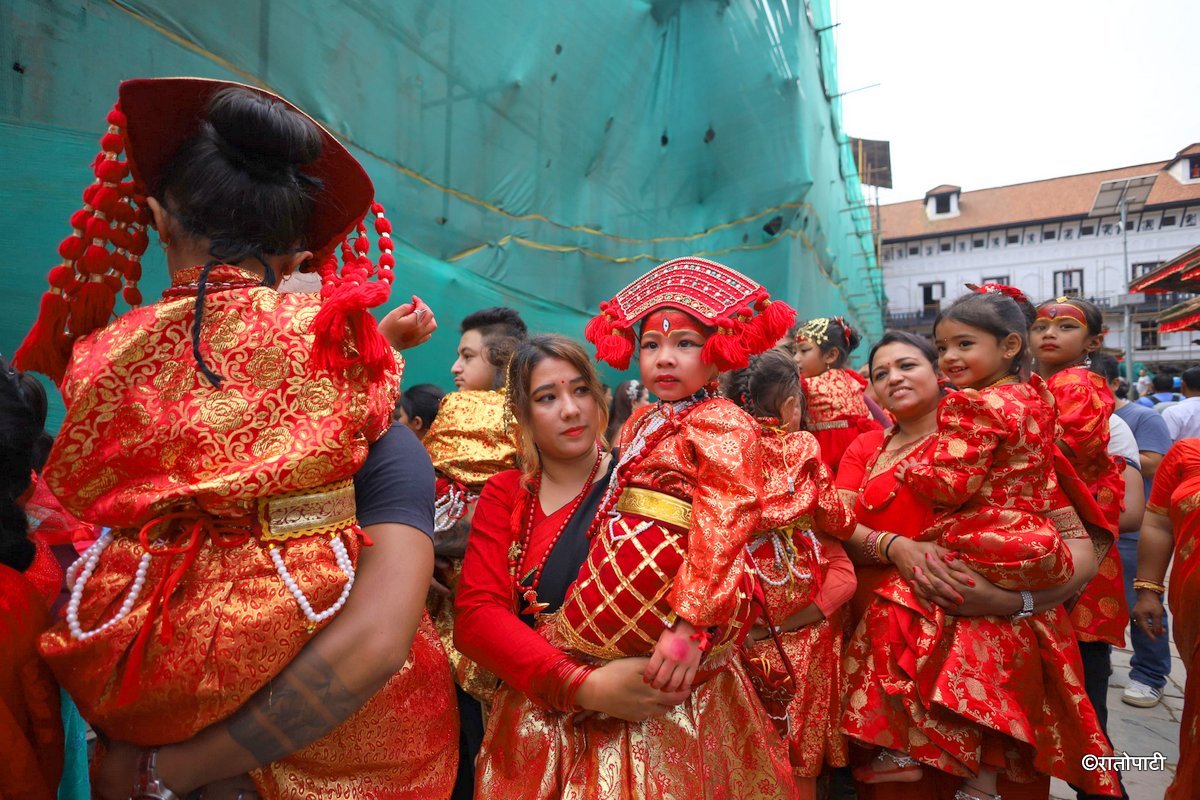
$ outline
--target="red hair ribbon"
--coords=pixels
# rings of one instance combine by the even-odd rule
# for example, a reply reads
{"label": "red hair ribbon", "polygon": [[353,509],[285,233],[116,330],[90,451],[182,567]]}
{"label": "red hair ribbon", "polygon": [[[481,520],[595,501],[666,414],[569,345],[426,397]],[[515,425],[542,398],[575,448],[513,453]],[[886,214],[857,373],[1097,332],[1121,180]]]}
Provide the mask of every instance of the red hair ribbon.
{"label": "red hair ribbon", "polygon": [[1000,294],[1008,297],[1020,303],[1029,303],[1028,298],[1023,292],[1015,287],[1007,285],[995,283],[988,283],[981,285],[977,285],[968,283],[964,285],[969,289],[977,293],[996,294]]}

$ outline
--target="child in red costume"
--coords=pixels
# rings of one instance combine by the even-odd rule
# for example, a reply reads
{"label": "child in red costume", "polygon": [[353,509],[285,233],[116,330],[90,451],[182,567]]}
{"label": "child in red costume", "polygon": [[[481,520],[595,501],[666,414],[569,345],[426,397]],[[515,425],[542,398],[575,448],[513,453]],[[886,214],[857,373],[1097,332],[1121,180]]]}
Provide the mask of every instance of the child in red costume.
{"label": "child in red costume", "polygon": [[[856,585],[853,567],[840,542],[854,530],[854,515],[836,489],[813,434],[804,430],[804,398],[793,358],[781,347],[753,359],[750,366],[736,374],[732,394],[759,423],[763,460],[762,531],[747,548],[750,565],[760,582],[765,614],[750,635],[756,641],[746,649],[747,667],[763,701],[787,739],[794,778],[803,798],[816,798],[816,779],[825,765],[846,766],[846,742],[839,729],[843,674],[841,664],[844,604],[853,596]],[[774,707],[781,681],[794,692],[784,708]]]}
{"label": "child in red costume", "polygon": [[745,546],[760,527],[759,495],[762,473],[757,424],[715,389],[718,371],[745,367],[749,356],[770,348],[795,316],[786,304],[770,301],[765,289],[722,264],[686,257],[659,266],[619,293],[587,327],[586,336],[597,347],[597,356],[620,370],[627,367],[634,350],[633,327],[641,322],[639,361],[642,381],[660,401],[628,419],[619,439],[620,459],[598,514],[589,556],[555,621],[560,645],[596,659],[652,654],[646,677],[658,688],[690,687],[705,656],[705,671],[721,669],[732,660],[752,612],[753,580],[745,565]]}
{"label": "child in red costume", "polygon": [[[1088,369],[1090,353],[1095,352],[1103,343],[1102,315],[1095,305],[1081,298],[1060,297],[1040,305],[1030,329],[1031,348],[1037,361],[1037,369],[1054,398],[1062,432],[1059,447],[1099,505],[1114,539],[1118,534],[1118,520],[1123,506],[1124,488],[1122,470],[1108,453],[1110,419],[1116,402],[1103,378]],[[1082,642],[1105,642],[1119,646],[1124,645],[1124,630],[1129,618],[1123,586],[1121,563],[1116,547],[1111,547],[1101,563],[1097,576],[1090,582],[1072,611],[1072,621]]]}
{"label": "child in red costume", "polygon": [[[846,657],[866,666],[851,672],[843,730],[857,740],[883,748],[877,761],[855,773],[864,782],[919,779],[919,762],[965,778],[958,795],[964,798],[994,798],[998,773],[1023,783],[1048,772],[1100,794],[1120,794],[1112,771],[1087,771],[1080,766],[1083,755],[1108,755],[1110,750],[1079,679],[1080,662],[1066,614],[1059,608],[1009,618],[952,616],[919,601],[908,584],[897,576],[885,583],[854,634]],[[1025,384],[1018,379],[1025,353],[1026,320],[1017,303],[1003,294],[986,292],[962,297],[935,320],[935,341],[943,374],[960,389],[944,397],[938,411],[938,429],[928,461],[904,460],[897,467],[898,477],[943,510],[928,535],[990,581],[1002,587],[1026,591],[1063,584],[1073,575],[1073,561],[1050,514],[1057,506],[1053,448],[1057,433],[1052,400],[1038,377]],[[891,533],[867,539],[884,562]]]}
{"label": "child in red costume", "polygon": [[859,334],[841,317],[818,317],[808,321],[796,331],[796,363],[801,375],[807,408],[807,428],[816,438],[820,446],[822,459],[832,469],[836,469],[847,447],[860,433],[880,429],[880,425],[872,416],[864,398],[867,381],[857,372],[846,368],[850,352],[856,348],[860,340]]}

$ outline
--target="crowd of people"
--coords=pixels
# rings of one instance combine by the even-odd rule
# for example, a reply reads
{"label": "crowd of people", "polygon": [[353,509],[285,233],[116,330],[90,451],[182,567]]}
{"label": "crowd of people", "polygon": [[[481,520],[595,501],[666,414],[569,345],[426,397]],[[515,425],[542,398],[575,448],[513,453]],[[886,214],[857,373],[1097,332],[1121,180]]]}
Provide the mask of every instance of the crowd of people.
{"label": "crowd of people", "polygon": [[[939,313],[928,337],[891,330],[862,353],[859,332],[841,316],[804,319],[750,278],[711,260],[681,257],[644,273],[605,304],[583,331],[530,332],[516,309],[488,307],[463,316],[449,394],[431,383],[400,387],[404,364],[437,329],[434,311],[416,297],[374,320],[393,283],[390,226],[363,169],[336,139],[291,104],[264,91],[208,79],[125,81],[83,201],[29,338],[0,372],[0,451],[4,459],[0,549],[0,730],[13,747],[0,763],[0,796],[48,798],[73,785],[99,798],[611,798],[810,799],[838,790],[861,798],[1046,799],[1052,775],[1071,783],[1080,798],[1125,796],[1106,729],[1111,652],[1132,620],[1133,659],[1125,703],[1154,706],[1168,674],[1166,595],[1179,654],[1199,672],[1200,366],[1183,372],[1181,399],[1126,400],[1094,305],[1071,296],[1034,304],[1014,286],[971,287]],[[1189,681],[1172,798],[1192,797],[1200,783],[1200,679]],[[172,286],[143,307],[136,286],[151,227],[165,251]],[[67,415],[48,449],[45,393],[31,370],[59,384]],[[321,274],[320,294],[279,290],[297,269]],[[594,362],[639,376],[605,387]],[[111,321],[117,293],[137,308]]]}

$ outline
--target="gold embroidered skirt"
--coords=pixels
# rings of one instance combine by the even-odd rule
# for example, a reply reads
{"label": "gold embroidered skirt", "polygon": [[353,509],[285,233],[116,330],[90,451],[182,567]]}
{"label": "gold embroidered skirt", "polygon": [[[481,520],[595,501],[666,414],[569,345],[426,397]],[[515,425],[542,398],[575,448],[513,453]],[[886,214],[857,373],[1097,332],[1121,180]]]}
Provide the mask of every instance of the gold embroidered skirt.
{"label": "gold embroidered skirt", "polygon": [[786,748],[758,701],[741,664],[734,661],[695,689],[689,699],[663,716],[635,724],[607,716],[557,712],[541,708],[506,684],[497,692],[477,765],[475,797],[479,800],[738,800],[794,800],[798,797],[791,775]]}

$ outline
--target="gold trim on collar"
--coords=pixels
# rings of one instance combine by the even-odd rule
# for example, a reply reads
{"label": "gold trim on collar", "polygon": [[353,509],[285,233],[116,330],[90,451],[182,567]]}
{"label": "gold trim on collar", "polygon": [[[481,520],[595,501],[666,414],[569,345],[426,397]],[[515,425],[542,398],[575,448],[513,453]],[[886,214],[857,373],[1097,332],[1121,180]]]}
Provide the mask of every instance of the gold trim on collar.
{"label": "gold trim on collar", "polygon": [[645,517],[664,523],[686,529],[690,528],[692,517],[692,504],[667,494],[643,488],[627,486],[623,490],[615,508],[617,511]]}
{"label": "gold trim on collar", "polygon": [[277,543],[314,535],[329,535],[357,522],[355,495],[352,478],[321,486],[260,499],[258,505],[259,538],[264,542]]}

